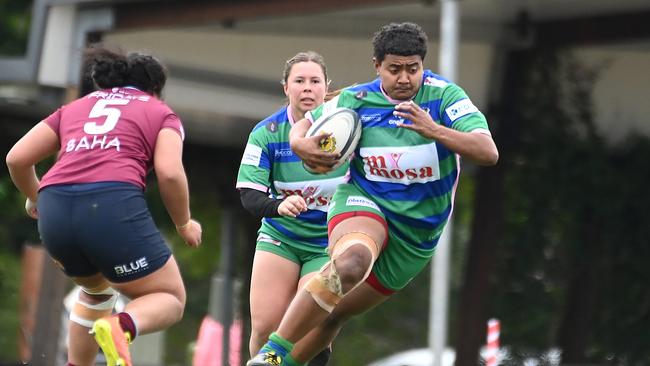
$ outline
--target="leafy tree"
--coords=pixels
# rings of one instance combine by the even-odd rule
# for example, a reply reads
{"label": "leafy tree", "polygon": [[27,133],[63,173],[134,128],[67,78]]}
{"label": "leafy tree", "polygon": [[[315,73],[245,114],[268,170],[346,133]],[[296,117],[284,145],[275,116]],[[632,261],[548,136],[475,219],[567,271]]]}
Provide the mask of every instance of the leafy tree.
{"label": "leafy tree", "polygon": [[21,56],[25,55],[31,18],[31,11],[32,1],[22,1],[0,0],[0,55],[13,56]]}
{"label": "leafy tree", "polygon": [[[504,343],[512,345],[515,354],[527,354],[532,349],[542,350],[557,344],[555,337],[561,327],[565,327],[567,332],[579,330],[580,334],[575,334],[562,346],[566,362],[568,349],[586,339],[583,333],[588,331],[589,322],[576,322],[575,311],[587,313],[590,305],[570,301],[570,296],[578,295],[576,299],[587,301],[592,292],[586,285],[592,283],[585,260],[589,261],[593,241],[587,242],[585,226],[593,225],[584,214],[592,210],[587,206],[596,195],[598,180],[591,171],[604,154],[602,139],[597,135],[591,114],[591,89],[597,72],[581,65],[569,54],[546,50],[531,56],[528,77],[521,81],[524,85],[518,115],[522,127],[518,147],[514,149],[505,183],[505,229],[497,255],[496,270],[491,279],[496,300],[492,309],[502,318],[504,325]],[[564,313],[568,315],[566,322],[561,321]]]}
{"label": "leafy tree", "polygon": [[[17,313],[18,307],[18,294],[20,274],[20,259],[14,245],[6,245],[13,244],[11,227],[6,225],[0,225],[0,246],[0,292],[6,295],[0,297],[0,334],[11,335],[0,337],[0,360],[17,360],[17,339],[19,326]],[[3,213],[3,222],[9,221],[15,205],[17,195],[12,192],[13,188],[9,179],[5,176],[0,181],[0,209]]]}
{"label": "leafy tree", "polygon": [[0,211],[2,211],[2,223],[0,227],[0,291],[5,295],[0,298],[0,334],[7,335],[0,338],[0,360],[17,360],[17,339],[20,330],[18,313],[19,305],[19,292],[22,269],[20,256],[23,243],[28,242],[38,243],[38,236],[36,229],[36,222],[32,219],[27,217],[24,210],[24,197],[15,188],[8,175],[8,174],[0,176]]}
{"label": "leafy tree", "polygon": [[[23,215],[19,216],[15,213],[22,212],[24,202],[11,183],[4,169],[0,175],[0,211],[2,211],[2,222],[0,226],[0,290],[4,295],[0,300],[0,334],[4,335],[0,340],[0,360],[17,360],[17,339],[19,326],[17,313],[18,309],[18,293],[21,269],[20,264],[19,250],[23,240],[34,237],[26,229],[31,223]],[[22,1],[0,0],[0,56],[20,56],[25,55],[30,24],[32,1]]]}
{"label": "leafy tree", "polygon": [[603,65],[586,66],[568,52],[541,50],[530,57],[527,77],[521,80],[524,92],[518,105],[518,122],[523,126],[504,181],[505,222],[490,278],[492,298],[488,311],[503,320],[503,343],[513,346],[513,364],[521,364],[521,355],[540,352],[554,346],[562,349],[562,363],[606,362],[627,365],[640,365],[650,363],[650,353],[646,346],[650,340],[646,330],[650,326],[647,267],[649,230],[647,224],[648,195],[640,194],[650,182],[648,169],[639,169],[650,148],[650,141],[637,137],[617,147],[608,146],[594,123],[591,92]]}

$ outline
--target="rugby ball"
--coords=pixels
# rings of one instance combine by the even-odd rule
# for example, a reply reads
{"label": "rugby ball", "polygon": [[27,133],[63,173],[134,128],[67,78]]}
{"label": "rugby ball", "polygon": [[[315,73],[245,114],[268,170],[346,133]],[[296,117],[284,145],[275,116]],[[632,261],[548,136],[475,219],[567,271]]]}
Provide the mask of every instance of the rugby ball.
{"label": "rugby ball", "polygon": [[[313,123],[306,133],[306,137],[331,134],[331,135],[320,140],[319,145],[322,151],[338,154],[341,156],[332,169],[336,169],[349,160],[355,149],[361,136],[361,122],[358,115],[354,110],[346,108],[337,108],[328,113],[324,114]],[[316,171],[305,166],[306,169],[312,172]]]}

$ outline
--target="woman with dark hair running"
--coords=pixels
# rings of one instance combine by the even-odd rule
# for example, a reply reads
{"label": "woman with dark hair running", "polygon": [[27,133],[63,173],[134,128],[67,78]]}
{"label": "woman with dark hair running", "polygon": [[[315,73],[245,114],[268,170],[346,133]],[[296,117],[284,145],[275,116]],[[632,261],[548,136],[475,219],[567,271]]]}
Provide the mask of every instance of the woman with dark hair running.
{"label": "woman with dark hair running", "polygon": [[[69,329],[68,366],[92,366],[100,345],[110,366],[132,365],[128,345],[137,335],[163,330],[182,319],[186,296],[184,287],[177,263],[150,215],[144,196],[146,174],[153,168],[157,177],[162,200],[179,234],[189,246],[196,247],[201,243],[201,225],[190,217],[188,185],[182,162],[183,128],[180,119],[160,98],[167,77],[165,68],[159,61],[148,55],[133,53],[125,56],[102,48],[90,48],[87,53],[93,80],[99,89],[60,108],[35,126],[13,146],[6,158],[11,177],[17,188],[27,197],[26,208],[28,215],[38,220],[38,229],[44,245],[50,256],[81,289],[70,316]],[[35,172],[35,164],[56,153],[59,157],[40,182]],[[119,292],[131,300],[120,314],[111,315]]]}
{"label": "woman with dark hair running", "polygon": [[[324,103],[329,81],[323,57],[314,51],[299,52],[285,62],[282,84],[289,103],[256,125],[249,137],[238,174],[237,187],[240,191],[242,203],[252,214],[263,218],[258,234],[251,279],[250,300],[252,330],[249,347],[251,356],[256,354],[277,326],[294,296],[329,260],[327,252],[327,229],[326,220],[329,203],[337,185],[348,181],[348,163],[326,174],[314,174],[307,171],[300,160],[289,148],[289,131],[294,123],[304,118],[305,113]],[[310,366],[325,365],[329,357],[329,349],[325,349],[311,361]]]}
{"label": "woman with dark hair running", "polygon": [[336,335],[346,320],[386,301],[391,295],[405,287],[429,262],[453,208],[453,200],[460,170],[459,156],[485,166],[497,164],[498,153],[485,118],[459,86],[422,67],[427,50],[427,36],[418,25],[411,23],[392,23],[381,28],[373,37],[374,66],[378,76],[376,80],[343,90],[339,96],[307,114],[306,118],[296,123],[290,134],[290,143],[293,150],[307,165],[318,167],[332,167],[338,156],[320,151],[317,137],[306,138],[305,133],[313,121],[330,109],[340,107],[351,108],[358,113],[362,122],[362,135],[350,165],[351,182],[337,186],[328,214],[330,262],[296,295],[279,326],[259,353],[246,365],[297,365],[323,349]]}

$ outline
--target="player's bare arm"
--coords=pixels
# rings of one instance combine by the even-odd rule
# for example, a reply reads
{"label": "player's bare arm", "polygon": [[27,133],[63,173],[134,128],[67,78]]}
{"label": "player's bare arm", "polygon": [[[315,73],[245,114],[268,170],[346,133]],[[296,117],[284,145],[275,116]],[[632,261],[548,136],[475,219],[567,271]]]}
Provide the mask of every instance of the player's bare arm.
{"label": "player's bare arm", "polygon": [[27,197],[25,207],[28,215],[33,218],[37,218],[38,214],[36,209],[39,181],[35,171],[35,165],[42,160],[56,152],[59,147],[59,142],[58,137],[54,131],[44,123],[40,123],[35,126],[23,137],[14,146],[7,155],[6,160],[10,175],[19,190]]}
{"label": "player's bare arm", "polygon": [[179,234],[188,245],[194,247],[200,245],[201,241],[202,229],[200,224],[196,221],[191,219],[189,204],[189,192],[187,179],[184,170],[182,162],[182,139],[176,132],[171,129],[167,128],[160,131],[158,137],[154,154],[154,169],[158,180],[161,197],[166,208],[170,216],[176,227]]}
{"label": "player's bare arm", "polygon": [[428,113],[415,103],[410,101],[398,104],[395,108],[395,115],[409,120],[413,124],[403,124],[398,127],[412,130],[427,138],[437,141],[467,159],[479,165],[491,166],[496,164],[499,156],[497,148],[491,136],[487,134],[479,132],[462,132],[446,127],[434,122],[430,114]]}

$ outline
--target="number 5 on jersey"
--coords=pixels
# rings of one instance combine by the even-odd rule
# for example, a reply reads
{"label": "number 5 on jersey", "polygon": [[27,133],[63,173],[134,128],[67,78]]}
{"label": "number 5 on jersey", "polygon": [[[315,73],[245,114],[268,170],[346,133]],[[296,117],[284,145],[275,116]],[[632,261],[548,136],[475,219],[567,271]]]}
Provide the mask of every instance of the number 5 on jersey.
{"label": "number 5 on jersey", "polygon": [[91,110],[88,117],[91,118],[96,118],[106,116],[103,124],[99,125],[95,122],[88,122],[84,124],[84,132],[91,135],[105,134],[114,129],[121,115],[121,111],[117,108],[111,107],[112,106],[122,106],[128,104],[131,100],[121,99],[112,99],[108,100],[104,99],[100,99],[95,104]]}

